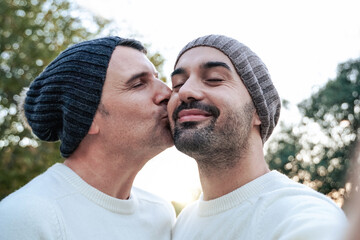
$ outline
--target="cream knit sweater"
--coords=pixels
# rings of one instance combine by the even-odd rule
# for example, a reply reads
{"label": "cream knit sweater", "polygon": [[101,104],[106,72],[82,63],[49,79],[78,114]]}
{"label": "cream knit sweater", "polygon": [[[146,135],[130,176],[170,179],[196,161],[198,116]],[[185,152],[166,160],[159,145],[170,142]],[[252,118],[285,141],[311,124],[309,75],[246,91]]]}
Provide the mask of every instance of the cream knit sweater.
{"label": "cream knit sweater", "polygon": [[0,202],[0,239],[32,240],[41,239],[47,240],[58,239],[94,240],[102,239],[106,240],[121,239],[140,239],[169,240],[171,236],[171,228],[175,219],[175,212],[171,205],[163,200],[151,194],[136,188],[132,188],[130,199],[126,200],[120,200],[107,195],[90,186],[69,168],[62,164],[58,163],[23,187]]}
{"label": "cream knit sweater", "polygon": [[246,240],[326,240],[339,239],[347,225],[347,220],[342,210],[334,204],[332,200],[325,196],[301,184],[295,182],[275,170],[260,177],[228,194],[216,199],[208,201],[200,200],[187,207],[180,215],[175,225],[173,232],[173,240],[233,240],[237,239]]}

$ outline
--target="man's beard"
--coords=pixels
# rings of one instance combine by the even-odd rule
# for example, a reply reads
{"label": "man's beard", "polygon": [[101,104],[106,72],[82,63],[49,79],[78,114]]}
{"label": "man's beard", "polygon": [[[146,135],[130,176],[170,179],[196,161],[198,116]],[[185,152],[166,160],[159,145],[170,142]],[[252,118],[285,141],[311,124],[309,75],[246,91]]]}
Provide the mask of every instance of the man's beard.
{"label": "man's beard", "polygon": [[173,115],[173,119],[176,119],[177,113],[182,109],[195,108],[207,111],[212,114],[212,118],[207,125],[204,126],[203,123],[194,122],[176,123],[173,132],[175,146],[180,151],[193,158],[198,162],[199,168],[206,169],[228,169],[234,167],[240,158],[246,154],[248,147],[248,140],[251,128],[252,119],[255,109],[252,102],[245,104],[242,109],[225,113],[226,114],[226,121],[219,123],[218,119],[220,112],[216,107],[197,102],[193,102],[190,106],[180,105]]}

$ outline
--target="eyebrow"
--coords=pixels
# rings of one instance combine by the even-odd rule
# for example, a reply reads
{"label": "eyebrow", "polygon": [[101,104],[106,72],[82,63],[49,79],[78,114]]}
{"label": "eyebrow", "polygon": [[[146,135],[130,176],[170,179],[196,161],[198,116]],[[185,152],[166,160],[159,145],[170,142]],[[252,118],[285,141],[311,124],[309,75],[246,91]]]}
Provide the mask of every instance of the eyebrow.
{"label": "eyebrow", "polygon": [[205,69],[208,69],[216,67],[222,67],[226,68],[226,69],[231,71],[231,69],[228,64],[224,63],[225,62],[214,61],[210,61],[205,63],[201,66],[201,67]]}
{"label": "eyebrow", "polygon": [[175,75],[180,74],[184,74],[185,73],[185,69],[183,68],[179,68],[175,69],[171,74],[171,78],[172,77]]}
{"label": "eyebrow", "polygon": [[[228,64],[224,63],[225,62],[215,61],[210,61],[201,65],[201,68],[205,69],[209,69],[217,67],[221,67],[225,68],[230,71],[231,71],[231,69]],[[177,68],[171,73],[171,77],[173,77],[175,75],[187,73],[186,72],[184,68]]]}

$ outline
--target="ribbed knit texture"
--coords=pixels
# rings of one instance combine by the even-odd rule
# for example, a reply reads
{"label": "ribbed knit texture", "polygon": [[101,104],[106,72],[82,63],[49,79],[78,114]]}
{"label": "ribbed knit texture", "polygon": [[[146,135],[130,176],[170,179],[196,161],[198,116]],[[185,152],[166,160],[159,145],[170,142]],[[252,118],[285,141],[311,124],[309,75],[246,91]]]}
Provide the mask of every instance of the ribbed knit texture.
{"label": "ribbed knit texture", "polygon": [[221,35],[208,35],[196,39],[187,44],[180,52],[175,63],[175,65],[183,53],[192,48],[200,46],[206,46],[215,48],[221,51],[230,59],[248,91],[253,101],[261,121],[261,136],[264,143],[267,140],[271,134],[278,121],[280,112],[281,105],[279,96],[272,82],[267,68],[260,58],[246,46],[238,41],[229,37]]}
{"label": "ribbed knit texture", "polygon": [[107,239],[111,240],[116,239],[136,240],[140,239],[155,240],[171,240],[171,229],[175,221],[175,212],[170,202],[150,193],[135,187],[131,188],[130,198],[126,200],[118,199],[108,195],[93,187],[86,182],[72,170],[63,164],[57,163],[21,188],[0,201],[0,239],[31,240],[35,239],[58,240],[82,239],[91,240]]}
{"label": "ribbed knit texture", "polygon": [[228,210],[237,206],[241,204],[249,199],[262,193],[264,189],[268,182],[271,182],[272,178],[277,178],[280,174],[276,171],[272,171],[266,174],[235,190],[221,197],[212,200],[204,201],[202,193],[199,200],[198,213],[200,217],[206,217],[218,214]]}
{"label": "ribbed knit texture", "polygon": [[106,194],[91,186],[82,179],[76,173],[66,166],[57,162],[53,167],[48,170],[52,171],[58,174],[76,189],[76,191],[80,193],[90,200],[98,205],[103,208],[119,214],[133,214],[138,203],[138,201],[135,196],[130,196],[130,199],[126,200],[117,199]]}
{"label": "ribbed knit texture", "polygon": [[91,125],[100,100],[103,86],[109,62],[114,49],[119,44],[122,39],[118,37],[106,37],[75,44],[64,51],[46,67],[46,68],[31,84],[27,93],[24,106],[25,115],[30,126],[34,134],[40,139],[46,141],[54,141],[61,140],[60,152],[63,157],[69,157],[78,146],[87,133]]}
{"label": "ribbed knit texture", "polygon": [[329,198],[304,185],[297,183],[276,171],[271,171],[240,187],[231,192],[213,200],[205,201],[201,198],[183,209],[179,216],[173,229],[172,240],[238,240],[291,240],[340,240],[342,235],[347,228],[347,219],[342,210]]}

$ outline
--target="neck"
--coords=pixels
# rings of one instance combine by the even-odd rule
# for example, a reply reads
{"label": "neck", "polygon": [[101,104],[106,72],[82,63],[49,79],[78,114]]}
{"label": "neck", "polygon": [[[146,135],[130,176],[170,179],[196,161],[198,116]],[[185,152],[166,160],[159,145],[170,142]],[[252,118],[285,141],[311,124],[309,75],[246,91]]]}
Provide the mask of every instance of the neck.
{"label": "neck", "polygon": [[255,146],[250,149],[247,152],[246,156],[241,156],[243,157],[236,159],[232,159],[236,164],[232,165],[227,168],[218,168],[210,167],[205,165],[204,161],[198,162],[199,171],[200,179],[202,187],[204,200],[211,200],[222,196],[231,192],[257,178],[269,172],[270,171],[265,161],[262,150],[262,142],[260,148]]}
{"label": "neck", "polygon": [[121,156],[117,155],[117,157],[105,156],[98,153],[102,151],[93,152],[89,154],[80,150],[75,152],[67,159],[65,160],[64,164],[70,168],[80,176],[85,182],[108,195],[120,199],[127,199],[129,198],[133,182],[137,174],[147,161],[143,159],[134,159],[133,156]]}

